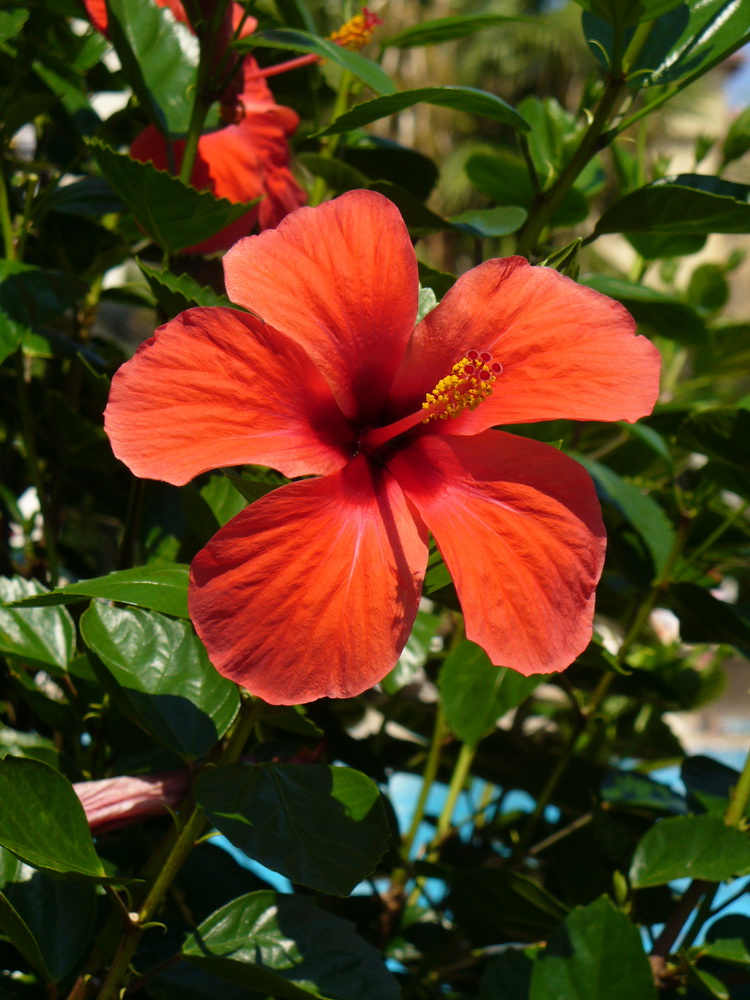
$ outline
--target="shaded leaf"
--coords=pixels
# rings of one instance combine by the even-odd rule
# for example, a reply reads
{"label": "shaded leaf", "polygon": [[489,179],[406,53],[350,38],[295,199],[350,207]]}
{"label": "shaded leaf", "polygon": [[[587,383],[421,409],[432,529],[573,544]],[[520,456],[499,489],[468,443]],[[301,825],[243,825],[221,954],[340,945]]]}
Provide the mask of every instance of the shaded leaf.
{"label": "shaded leaf", "polygon": [[313,764],[252,764],[242,762],[205,771],[196,782],[196,799],[218,830],[247,855],[294,881],[324,892],[345,895],[374,870],[387,845],[388,826],[378,789],[369,778],[354,769]]}
{"label": "shaded leaf", "polygon": [[652,288],[604,275],[587,275],[581,279],[581,283],[621,302],[631,313],[639,326],[644,326],[663,336],[680,343],[699,346],[707,341],[707,331],[704,321],[690,306]]}
{"label": "shaded leaf", "polygon": [[669,600],[672,609],[680,620],[680,633],[683,641],[691,643],[723,643],[743,649],[750,650],[750,620],[739,613],[732,605],[718,599],[707,590],[692,583],[676,583],[669,589]]}
{"label": "shaded leaf", "polygon": [[636,771],[612,770],[606,775],[601,785],[600,791],[602,799],[610,807],[630,809],[646,809],[661,813],[684,814],[688,811],[684,797],[666,785]]}
{"label": "shaded leaf", "polygon": [[588,471],[613,505],[618,508],[631,525],[638,531],[652,556],[656,575],[661,573],[672,550],[674,542],[674,531],[664,511],[654,499],[641,491],[637,486],[625,480],[606,466],[580,455],[573,455]]}
{"label": "shaded leaf", "polygon": [[[535,194],[526,164],[519,156],[507,150],[500,149],[490,152],[478,152],[468,158],[465,165],[466,173],[473,184],[500,206],[520,206],[528,212],[534,204]],[[569,226],[583,221],[588,213],[588,202],[582,191],[572,188],[554,214],[553,221],[556,226]]]}
{"label": "shaded leaf", "polygon": [[204,647],[188,623],[139,609],[109,607],[97,601],[82,615],[80,625],[81,635],[88,646],[102,662],[116,682],[123,708],[133,720],[161,742],[184,758],[195,759],[210,750],[229,727],[239,708],[239,697],[236,685],[219,674],[210,663]]}
{"label": "shaded leaf", "polygon": [[287,1000],[307,1000],[311,997],[336,1000],[397,1000],[401,995],[398,984],[387,970],[377,950],[357,935],[351,923],[322,910],[309,898],[262,891],[239,897],[211,915],[186,941],[181,954],[198,966],[246,988]]}
{"label": "shaded leaf", "polygon": [[585,10],[604,19],[612,24],[628,25],[654,20],[663,14],[682,4],[685,0],[574,0],[577,4]]}
{"label": "shaded leaf", "polygon": [[[0,887],[4,896],[24,922],[36,941],[43,958],[47,977],[54,981],[60,981],[74,968],[87,946],[94,926],[96,891],[93,884],[78,882],[68,882],[53,878],[26,865],[8,852],[0,850]],[[0,914],[0,927],[4,920]]]}
{"label": "shaded leaf", "polygon": [[643,949],[638,929],[603,895],[588,906],[575,908],[550,938],[546,947],[537,957],[532,974],[530,1000],[612,1000],[656,1000],[657,992],[649,962]]}
{"label": "shaded leaf", "polygon": [[525,676],[512,669],[494,666],[482,648],[465,638],[450,651],[441,668],[438,680],[441,700],[449,727],[463,741],[473,745],[493,729],[498,719],[508,711],[516,707],[528,697],[538,685],[548,679],[547,675]]}
{"label": "shaded leaf", "polygon": [[705,942],[701,947],[701,951],[717,959],[741,965],[750,965],[750,917],[738,914],[732,914],[721,918],[711,923],[706,930]]}
{"label": "shaded leaf", "polygon": [[517,111],[500,98],[488,92],[468,87],[444,86],[422,88],[396,93],[363,103],[335,119],[327,128],[317,134],[322,136],[346,132],[399,112],[418,103],[426,103],[465,112],[509,125],[517,130],[525,132],[529,130],[529,125]]}
{"label": "shaded leaf", "polygon": [[0,930],[12,943],[18,950],[29,964],[44,980],[51,981],[52,977],[47,969],[37,941],[26,923],[1,890],[0,892]]}
{"label": "shaded leaf", "polygon": [[12,321],[29,326],[37,325],[53,320],[75,304],[77,292],[82,290],[64,272],[39,267],[14,260],[0,260],[0,308]]}
{"label": "shaded leaf", "polygon": [[0,11],[0,42],[4,42],[18,34],[22,29],[29,16],[29,11],[19,8],[12,8]]}
{"label": "shaded leaf", "polygon": [[511,941],[531,942],[546,938],[567,914],[567,908],[550,893],[533,880],[512,871],[485,867],[462,870],[452,877],[449,903],[460,925],[469,935],[475,946]]}
{"label": "shaded leaf", "polygon": [[181,312],[194,306],[210,307],[219,306],[232,308],[232,304],[226,296],[218,294],[211,289],[200,285],[194,278],[187,274],[178,275],[169,270],[158,270],[138,259],[138,264],[148,283],[155,298],[168,318],[172,318]]}
{"label": "shaded leaf", "polygon": [[708,815],[667,818],[649,829],[636,848],[630,870],[630,879],[635,889],[665,884],[682,877],[717,882],[750,871],[750,842],[746,833],[725,824],[722,819]]}
{"label": "shaded leaf", "polygon": [[171,252],[177,252],[201,243],[247,213],[255,202],[234,203],[205,191],[199,191],[164,171],[157,170],[151,163],[143,163],[120,153],[97,141],[90,141],[90,147],[101,170],[117,194],[150,236],[160,247]]}
{"label": "shaded leaf", "polygon": [[734,233],[750,233],[750,186],[724,181],[713,176],[694,174],[680,174],[659,180],[627,194],[604,212],[596,225],[596,234],[619,232],[624,233],[687,234]]}

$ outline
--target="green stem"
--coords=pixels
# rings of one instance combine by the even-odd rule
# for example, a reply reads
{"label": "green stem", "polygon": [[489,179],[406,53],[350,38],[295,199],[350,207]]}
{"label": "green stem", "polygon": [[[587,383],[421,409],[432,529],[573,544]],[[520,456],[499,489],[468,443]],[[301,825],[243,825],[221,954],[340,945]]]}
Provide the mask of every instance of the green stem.
{"label": "green stem", "polygon": [[[207,821],[201,808],[188,800],[185,819],[145,898],[136,913],[132,914],[97,1000],[118,1000],[122,985],[144,931],[159,909],[172,882],[197,842]],[[261,700],[244,697],[237,717],[219,760],[219,764],[231,763],[237,760],[263,708]]]}
{"label": "green stem", "polygon": [[2,233],[5,246],[5,256],[7,260],[15,260],[16,256],[13,223],[10,213],[7,189],[4,172],[0,169],[0,229]]}
{"label": "green stem", "polygon": [[[351,88],[354,79],[350,71],[346,70],[342,74],[340,86],[331,118],[332,122],[345,113],[348,107]],[[324,200],[327,190],[327,181],[322,177],[316,176],[310,196],[309,205],[317,206]],[[342,138],[342,133],[328,137],[325,145],[321,151],[321,157],[325,159],[333,159],[340,143]]]}
{"label": "green stem", "polygon": [[29,398],[29,393],[24,371],[25,363],[23,349],[19,348],[16,354],[16,375],[17,393],[22,436],[28,473],[36,491],[42,515],[47,564],[48,579],[52,588],[57,584],[59,563],[56,537],[50,502],[44,485],[36,442],[33,416]]}
{"label": "green stem", "polygon": [[179,179],[186,184],[190,183],[198,149],[198,144],[203,132],[206,118],[213,102],[202,96],[197,88],[194,101],[179,174]]}
{"label": "green stem", "polygon": [[750,751],[746,758],[742,772],[736,785],[731,792],[729,805],[725,814],[724,820],[727,825],[737,827],[741,824],[745,816],[750,798]]}
{"label": "green stem", "polygon": [[746,501],[739,507],[730,513],[718,527],[698,546],[694,549],[682,564],[680,572],[675,579],[679,580],[684,578],[686,569],[695,563],[705,552],[709,550],[722,535],[747,511],[750,506],[750,501]]}
{"label": "green stem", "polygon": [[442,705],[438,705],[431,742],[425,765],[420,792],[409,829],[402,840],[402,855],[406,863],[419,827],[423,820],[427,800],[438,773],[443,742],[447,731],[445,716]]}
{"label": "green stem", "polygon": [[437,824],[436,833],[432,846],[436,847],[444,840],[450,831],[453,816],[459,795],[464,788],[477,750],[477,746],[464,743],[461,747],[451,778],[447,796]]}
{"label": "green stem", "polygon": [[207,33],[201,33],[200,55],[194,99],[179,176],[184,183],[189,184],[191,179],[197,153],[199,140],[202,136],[207,115],[217,95],[211,79],[213,66],[215,62],[215,46],[226,12],[228,0],[219,0],[215,7]]}
{"label": "green stem", "polygon": [[584,167],[602,146],[601,140],[606,126],[619,104],[624,85],[624,77],[609,75],[603,93],[593,118],[571,158],[549,189],[538,195],[529,218],[520,233],[518,241],[518,253],[530,257],[536,248],[542,233],[549,224]]}
{"label": "green stem", "polygon": [[[537,799],[535,807],[522,834],[513,851],[514,858],[520,858],[526,851],[546,807],[550,802],[560,780],[576,752],[580,738],[603,701],[616,675],[612,673],[605,673],[601,677],[586,706],[574,723],[573,730],[563,750]],[[690,525],[689,519],[683,518],[678,528],[673,545],[665,564],[640,607],[617,652],[616,663],[622,666],[627,655],[646,625],[658,597],[667,584],[684,545]]]}

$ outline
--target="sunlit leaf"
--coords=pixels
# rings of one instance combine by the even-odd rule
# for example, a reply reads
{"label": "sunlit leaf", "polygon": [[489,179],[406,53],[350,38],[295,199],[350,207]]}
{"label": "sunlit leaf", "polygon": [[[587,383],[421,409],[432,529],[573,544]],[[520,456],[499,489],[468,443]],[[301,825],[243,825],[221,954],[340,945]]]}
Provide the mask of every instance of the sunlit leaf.
{"label": "sunlit leaf", "polygon": [[648,830],[637,846],[630,869],[630,879],[635,889],[664,884],[683,877],[718,882],[750,871],[750,843],[746,833],[725,824],[721,818],[708,815],[667,818]]}
{"label": "sunlit leaf", "polygon": [[122,707],[134,720],[180,756],[193,760],[211,749],[227,729],[240,707],[237,686],[220,675],[210,663],[204,647],[188,623],[140,609],[110,607],[97,601],[81,617],[80,628],[83,639],[105,666],[116,683]]}

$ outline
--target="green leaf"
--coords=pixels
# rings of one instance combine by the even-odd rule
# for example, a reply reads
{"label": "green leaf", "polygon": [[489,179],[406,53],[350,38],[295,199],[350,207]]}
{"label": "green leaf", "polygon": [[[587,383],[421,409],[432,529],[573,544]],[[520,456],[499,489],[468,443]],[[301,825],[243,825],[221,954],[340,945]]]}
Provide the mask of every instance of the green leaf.
{"label": "green leaf", "polygon": [[723,166],[741,157],[750,150],[750,107],[746,107],[732,122],[722,147]]}
{"label": "green leaf", "polygon": [[714,597],[709,591],[691,583],[676,583],[669,589],[669,602],[673,611],[680,620],[680,634],[683,641],[690,643],[722,643],[735,646],[742,650],[750,650],[750,619],[741,615],[735,607]]}
{"label": "green leaf", "polygon": [[239,897],[209,916],[187,939],[182,951],[183,956],[197,965],[247,989],[286,1000],[308,1000],[312,997],[338,1000],[399,1000],[401,993],[396,981],[387,970],[378,951],[356,933],[352,924],[319,908],[311,899],[300,896],[286,896],[262,890]]}
{"label": "green leaf", "polygon": [[525,951],[509,948],[496,958],[492,958],[485,967],[480,984],[479,1000],[517,1000],[528,998],[534,961]]}
{"label": "green leaf", "polygon": [[12,321],[29,326],[43,324],[58,317],[64,312],[75,305],[77,293],[80,289],[65,272],[43,268],[13,260],[0,260],[0,308]]}
{"label": "green leaf", "polygon": [[[5,900],[11,905],[34,939],[43,959],[44,977],[58,982],[71,972],[87,947],[94,925],[96,906],[96,891],[93,884],[78,882],[68,882],[53,878],[26,865],[7,851],[0,850],[0,887]],[[0,905],[0,927],[3,926],[2,905]],[[25,954],[19,943],[15,945]]]}
{"label": "green leaf", "polygon": [[414,24],[381,42],[384,47],[406,48],[435,45],[467,37],[487,28],[498,27],[510,22],[528,21],[532,19],[502,15],[482,14],[466,14],[457,16],[446,17]]}
{"label": "green leaf", "polygon": [[696,235],[631,233],[624,236],[640,256],[649,261],[660,259],[686,256],[697,253],[704,247],[707,239],[707,235]]}
{"label": "green leaf", "polygon": [[76,215],[97,219],[105,215],[124,211],[123,202],[116,196],[109,182],[103,178],[91,176],[79,178],[55,189],[47,203],[49,210],[71,215]]}
{"label": "green leaf", "polygon": [[467,210],[447,220],[453,227],[464,231],[477,238],[486,238],[512,234],[522,227],[528,216],[528,212],[523,207],[511,205],[512,206],[500,206],[487,209]]}
{"label": "green leaf", "polygon": [[713,176],[694,174],[682,174],[656,181],[626,195],[603,213],[595,229],[596,236],[607,233],[702,234],[721,233],[750,233],[750,186],[725,181]]}
{"label": "green leaf", "polygon": [[750,411],[741,407],[721,407],[693,413],[680,429],[680,443],[713,459],[745,473],[750,466]]}
{"label": "green leaf", "polygon": [[705,942],[700,947],[701,952],[720,960],[740,965],[750,965],[750,917],[738,914],[732,914],[721,918],[710,924],[706,930]]}
{"label": "green leaf", "polygon": [[643,948],[638,929],[612,903],[605,895],[588,906],[575,908],[550,938],[546,947],[537,957],[532,974],[530,1000],[623,1000],[656,1000],[657,992],[650,965]]}
{"label": "green leaf", "polygon": [[4,42],[20,33],[29,16],[29,11],[19,8],[12,8],[0,11],[0,42]]}
{"label": "green leaf", "polygon": [[665,884],[676,879],[685,877],[715,882],[719,882],[750,871],[750,841],[746,833],[725,824],[721,818],[708,815],[667,818],[649,829],[636,848],[630,870],[630,881],[636,889]]}
{"label": "green leaf", "polygon": [[328,127],[316,135],[321,136],[343,133],[401,111],[418,103],[424,103],[449,108],[482,117],[508,125],[519,131],[527,132],[530,126],[517,111],[500,98],[488,92],[468,87],[444,86],[421,88],[392,94],[363,103],[335,119]]}
{"label": "green leaf", "polygon": [[[473,185],[501,206],[520,206],[528,212],[533,206],[535,195],[526,164],[519,156],[507,150],[499,149],[489,152],[479,152],[472,155],[466,161],[465,170]],[[581,191],[572,187],[553,217],[555,226],[570,226],[583,221],[588,213],[588,201]]]}
{"label": "green leaf", "polygon": [[611,770],[604,778],[600,790],[602,800],[610,807],[632,810],[647,810],[662,813],[685,814],[687,810],[685,798],[666,785],[638,772],[622,770]]}
{"label": "green leaf", "polygon": [[5,313],[0,311],[0,364],[18,349],[31,332],[28,327],[13,320]]}
{"label": "green leaf", "polygon": [[630,25],[646,21],[652,21],[667,12],[681,5],[685,0],[575,0],[578,5],[590,13],[598,16],[612,24]]}
{"label": "green leaf", "polygon": [[539,684],[547,679],[547,675],[524,676],[513,669],[494,666],[485,652],[475,643],[465,639],[450,651],[441,668],[438,681],[441,700],[449,727],[463,741],[473,746],[492,730],[500,717],[523,702]]}
{"label": "green leaf", "polygon": [[374,870],[387,845],[388,825],[378,789],[369,778],[354,769],[314,764],[253,764],[241,762],[204,771],[196,782],[196,800],[219,831],[249,856],[292,880],[318,890],[344,896]]}
{"label": "green leaf", "polygon": [[97,855],[83,808],[70,782],[52,767],[32,759],[7,756],[0,760],[0,801],[4,804],[0,814],[0,844],[28,864],[43,871],[66,878],[99,881],[117,881],[108,878]]}
{"label": "green leaf", "polygon": [[265,47],[312,53],[339,65],[365,84],[378,95],[392,95],[396,89],[394,82],[379,66],[370,60],[333,42],[314,35],[306,31],[287,28],[262,32],[251,36],[245,45],[241,44],[236,47],[240,50]]}
{"label": "green leaf", "polygon": [[193,93],[197,78],[199,47],[198,40],[186,26],[177,22],[171,12],[148,0],[107,0],[108,16],[108,34],[117,52],[128,79],[141,104],[159,129],[174,135],[187,132],[193,103]]}
{"label": "green leaf", "polygon": [[587,275],[581,279],[581,283],[621,302],[631,313],[639,325],[677,342],[691,346],[704,344],[707,339],[707,331],[704,321],[690,306],[652,288],[605,275]]}
{"label": "green leaf", "polygon": [[567,914],[567,908],[550,893],[535,881],[510,870],[483,867],[460,870],[451,880],[452,885],[448,904],[454,911],[459,924],[470,937],[473,945],[480,946],[507,941],[531,942],[546,938]]}
{"label": "green leaf", "polygon": [[200,192],[164,171],[157,170],[151,163],[142,163],[125,154],[120,154],[98,141],[92,140],[89,144],[101,170],[117,194],[150,236],[162,249],[175,253],[201,243],[247,213],[256,202],[234,203],[205,191]]}
{"label": "green leaf", "polygon": [[183,618],[189,618],[187,606],[187,594],[189,566],[180,564],[150,564],[130,569],[113,572],[105,576],[66,585],[49,592],[40,591],[38,596],[17,599],[14,606],[22,608],[78,603],[89,598],[98,598],[136,606]]}
{"label": "green leaf", "polygon": [[[11,942],[35,971],[39,973],[44,980],[51,982],[52,978],[47,968],[40,948],[33,934],[24,920],[13,906],[4,893],[0,891],[0,930]],[[4,994],[0,993],[0,1000]]]}
{"label": "green leaf", "polygon": [[[63,608],[24,608],[0,607],[0,651],[29,664],[64,671],[73,653],[75,638],[75,628],[69,613]],[[19,578],[0,578],[0,602],[15,602],[31,595],[48,594],[43,586],[36,581]]]}
{"label": "green leaf", "polygon": [[397,207],[412,235],[418,236],[445,230],[450,228],[450,223],[427,207],[423,202],[406,189],[389,181],[375,181],[368,184],[368,189],[382,194],[390,200]]}
{"label": "green leaf", "polygon": [[[639,47],[629,71],[629,82],[635,88],[673,84],[675,92],[704,74],[740,48],[750,39],[750,10],[747,4],[733,0],[690,0],[689,3],[672,4],[673,9],[667,10],[652,24],[648,35]],[[583,20],[584,31],[596,58],[602,62],[602,50],[606,51],[611,62],[614,39],[613,30],[606,21],[585,14]],[[624,44],[628,45],[633,38],[633,27],[624,32]],[[600,6],[604,6],[607,0],[597,0]],[[599,10],[602,18],[607,17]]]}
{"label": "green leaf", "polygon": [[200,285],[194,278],[187,274],[178,275],[169,270],[162,270],[152,267],[140,260],[136,261],[147,280],[156,300],[168,318],[172,318],[182,311],[195,306],[208,307],[222,306],[231,308],[232,304],[226,296],[218,294],[211,289]]}
{"label": "green leaf", "polygon": [[219,674],[210,663],[204,647],[188,623],[139,609],[110,607],[94,601],[80,620],[81,635],[88,646],[104,664],[116,682],[123,708],[134,721],[183,758],[194,759],[209,751],[229,727],[239,708],[239,697],[236,685]]}
{"label": "green leaf", "polygon": [[635,485],[625,480],[606,466],[583,456],[576,454],[572,456],[584,466],[610,501],[639,533],[652,556],[656,577],[663,571],[673,547],[675,533],[663,509],[653,498],[645,494]]}

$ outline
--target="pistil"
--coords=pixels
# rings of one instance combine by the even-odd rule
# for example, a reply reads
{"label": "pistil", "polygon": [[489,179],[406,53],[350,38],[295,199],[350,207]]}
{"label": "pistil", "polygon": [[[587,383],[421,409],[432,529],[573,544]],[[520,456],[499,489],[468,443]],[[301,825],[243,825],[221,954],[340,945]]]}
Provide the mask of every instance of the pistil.
{"label": "pistil", "polygon": [[451,372],[437,383],[434,389],[427,394],[419,410],[386,426],[369,430],[362,438],[360,444],[366,450],[375,450],[394,438],[421,424],[426,424],[433,420],[444,420],[457,417],[466,410],[473,410],[491,394],[495,380],[502,373],[502,364],[492,361],[491,354],[472,349],[452,367]]}

